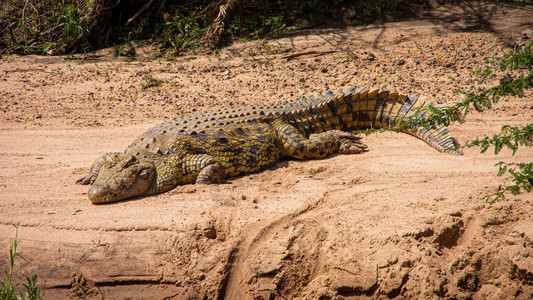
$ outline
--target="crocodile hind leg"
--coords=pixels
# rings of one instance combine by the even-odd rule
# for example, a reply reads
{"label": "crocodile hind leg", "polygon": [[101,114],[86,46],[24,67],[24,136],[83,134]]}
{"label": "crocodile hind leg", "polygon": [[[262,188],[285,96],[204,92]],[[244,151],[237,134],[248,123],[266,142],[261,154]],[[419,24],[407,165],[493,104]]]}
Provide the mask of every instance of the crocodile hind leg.
{"label": "crocodile hind leg", "polygon": [[97,178],[101,168],[106,164],[110,163],[114,163],[118,160],[117,156],[121,153],[119,152],[111,152],[105,154],[96,160],[91,166],[91,168],[89,174],[85,176],[83,176],[76,180],[77,185],[78,184],[85,185],[93,184],[96,179]]}
{"label": "crocodile hind leg", "polygon": [[333,130],[317,134],[313,134],[308,138],[302,135],[295,127],[280,120],[274,120],[273,125],[282,142],[284,155],[302,159],[308,159],[323,158],[333,153],[354,154],[366,151],[367,146],[360,141],[361,137],[350,133],[337,130]]}

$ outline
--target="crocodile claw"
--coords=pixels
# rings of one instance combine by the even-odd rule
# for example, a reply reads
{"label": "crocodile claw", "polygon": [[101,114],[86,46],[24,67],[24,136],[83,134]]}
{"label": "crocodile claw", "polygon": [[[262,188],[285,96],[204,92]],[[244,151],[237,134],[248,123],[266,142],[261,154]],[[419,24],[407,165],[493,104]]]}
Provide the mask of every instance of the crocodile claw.
{"label": "crocodile claw", "polygon": [[88,176],[79,177],[81,178],[77,179],[75,183],[77,184],[86,185],[92,184],[95,180],[96,179],[95,176],[91,175],[86,175]]}

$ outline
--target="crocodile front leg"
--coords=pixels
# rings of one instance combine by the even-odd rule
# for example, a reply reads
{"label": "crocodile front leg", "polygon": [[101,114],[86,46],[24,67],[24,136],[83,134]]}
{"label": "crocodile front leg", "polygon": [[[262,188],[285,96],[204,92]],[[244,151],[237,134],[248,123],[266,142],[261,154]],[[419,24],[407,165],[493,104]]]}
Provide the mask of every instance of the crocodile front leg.
{"label": "crocodile front leg", "polygon": [[93,184],[96,179],[97,178],[101,168],[104,164],[109,163],[114,163],[118,160],[117,156],[121,153],[119,152],[111,152],[105,154],[96,160],[91,166],[89,174],[80,178],[76,180],[76,184],[86,185]]}
{"label": "crocodile front leg", "polygon": [[222,162],[217,158],[211,155],[205,154],[188,154],[183,158],[184,160],[182,169],[183,171],[181,179],[177,184],[187,184],[192,183],[201,184],[222,183],[226,176],[226,169]]}
{"label": "crocodile front leg", "polygon": [[310,159],[323,158],[333,153],[354,154],[366,151],[367,146],[359,141],[362,138],[356,135],[338,130],[333,130],[317,134],[312,134],[308,139],[304,136],[293,126],[281,120],[274,120],[272,123],[283,144],[284,155],[300,159]]}
{"label": "crocodile front leg", "polygon": [[209,164],[205,167],[202,170],[198,176],[196,182],[198,184],[223,183],[225,176],[225,169],[221,162],[213,158],[214,159],[210,159]]}

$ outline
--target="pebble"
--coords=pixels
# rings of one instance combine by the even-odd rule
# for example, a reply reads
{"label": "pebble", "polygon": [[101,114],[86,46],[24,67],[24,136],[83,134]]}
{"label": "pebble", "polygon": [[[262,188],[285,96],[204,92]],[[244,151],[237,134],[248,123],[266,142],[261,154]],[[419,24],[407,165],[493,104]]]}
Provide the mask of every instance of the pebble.
{"label": "pebble", "polygon": [[367,53],[369,54],[364,58],[363,58],[364,60],[373,61],[375,60],[375,55],[371,53]]}
{"label": "pebble", "polygon": [[404,65],[406,63],[405,60],[401,59],[399,60],[395,63],[399,66]]}
{"label": "pebble", "polygon": [[50,215],[51,214],[56,214],[56,212],[54,211],[49,211],[46,213]]}

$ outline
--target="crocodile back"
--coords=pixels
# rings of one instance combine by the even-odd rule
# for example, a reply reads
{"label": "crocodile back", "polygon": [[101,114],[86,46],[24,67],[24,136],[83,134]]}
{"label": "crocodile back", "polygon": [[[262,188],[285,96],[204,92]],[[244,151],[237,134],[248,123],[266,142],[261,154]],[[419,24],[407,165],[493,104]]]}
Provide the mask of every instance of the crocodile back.
{"label": "crocodile back", "polygon": [[[177,133],[188,134],[196,132],[203,133],[244,123],[265,122],[273,118],[280,118],[298,129],[304,136],[308,137],[312,134],[335,129],[346,130],[393,127],[399,119],[412,116],[417,108],[426,105],[424,98],[417,94],[410,96],[384,90],[375,89],[369,90],[363,88],[358,90],[352,88],[343,93],[332,93],[328,90],[324,95],[319,94],[314,97],[303,97],[298,101],[290,102],[274,105],[238,107],[209,112],[198,112],[181,116],[156,126],[139,136],[127,149],[140,148],[147,149],[155,153],[160,153],[165,142],[170,136]],[[446,127],[437,127],[433,129],[415,128],[400,130],[421,139],[439,151],[457,154],[463,154],[453,149],[456,145],[455,140],[450,136]]]}
{"label": "crocodile back", "polygon": [[[285,114],[293,113],[324,102],[326,98],[320,94],[315,97],[303,97],[298,101],[274,105],[231,107],[222,110],[207,112],[197,112],[177,117],[156,126],[141,134],[133,143],[129,145],[126,151],[140,148],[149,150],[155,153],[161,152],[166,140],[172,135],[178,133],[184,134],[199,133],[204,133],[207,131],[215,131],[223,127],[245,123],[264,122],[272,118]],[[333,94],[327,92],[325,96],[331,98]]]}

